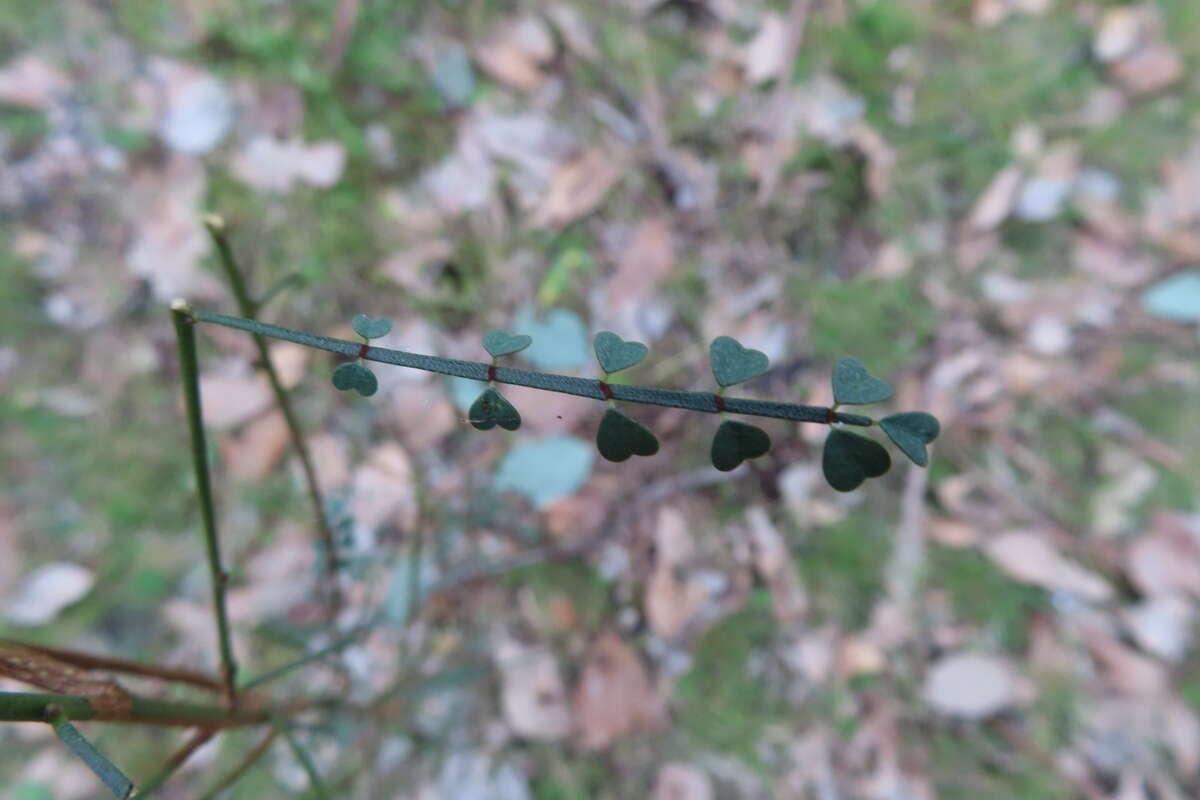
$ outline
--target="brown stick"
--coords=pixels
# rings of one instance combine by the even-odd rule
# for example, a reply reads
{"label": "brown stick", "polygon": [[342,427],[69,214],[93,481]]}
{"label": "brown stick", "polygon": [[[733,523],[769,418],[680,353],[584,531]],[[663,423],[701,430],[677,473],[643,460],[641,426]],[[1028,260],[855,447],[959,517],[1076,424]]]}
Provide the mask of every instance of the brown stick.
{"label": "brown stick", "polygon": [[183,683],[214,691],[221,691],[222,685],[218,678],[201,672],[182,668],[167,667],[105,656],[91,654],[65,649],[5,639],[0,639],[0,652],[7,648],[17,648],[43,654],[59,661],[88,670],[103,670],[158,679],[163,681]]}

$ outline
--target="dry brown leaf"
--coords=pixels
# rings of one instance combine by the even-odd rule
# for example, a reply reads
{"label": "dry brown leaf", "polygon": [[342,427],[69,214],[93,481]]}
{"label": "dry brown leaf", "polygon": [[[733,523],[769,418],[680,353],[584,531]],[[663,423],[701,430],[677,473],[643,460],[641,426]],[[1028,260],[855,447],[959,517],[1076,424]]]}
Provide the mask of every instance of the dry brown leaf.
{"label": "dry brown leaf", "polygon": [[1129,56],[1111,65],[1110,70],[1112,75],[1122,87],[1136,94],[1147,94],[1160,91],[1177,82],[1184,75],[1184,63],[1178,54],[1170,45],[1163,43],[1154,43],[1141,48]]}
{"label": "dry brown leaf", "polygon": [[675,267],[676,257],[671,223],[669,218],[663,215],[657,215],[642,222],[633,233],[630,242],[623,250],[617,270],[610,279],[606,306],[610,312],[617,313],[622,309],[643,304]]}
{"label": "dry brown leaf", "polygon": [[746,46],[742,59],[746,78],[750,83],[755,84],[779,78],[788,66],[786,62],[788,37],[786,20],[780,13],[768,12],[762,15],[759,30]]}
{"label": "dry brown leaf", "polygon": [[402,251],[393,254],[385,259],[378,268],[380,272],[405,289],[416,294],[425,294],[434,290],[435,278],[430,268],[451,258],[454,252],[454,245],[448,239],[436,238],[414,243]]}
{"label": "dry brown leaf", "polygon": [[257,623],[280,617],[313,597],[315,572],[314,567],[315,553],[311,537],[306,529],[294,523],[275,525],[275,534],[270,544],[253,555],[244,565],[244,575],[238,586],[227,594],[230,615],[242,625]]}
{"label": "dry brown leaf", "polygon": [[967,719],[981,719],[1002,711],[1018,702],[1020,698],[1018,679],[1011,665],[1000,657],[968,652],[948,655],[939,660],[930,670],[923,689],[924,699],[940,714]]}
{"label": "dry brown leaf", "polygon": [[667,721],[665,699],[656,691],[647,669],[638,654],[613,631],[606,631],[597,638],[588,650],[574,697],[574,712],[581,745],[585,750],[605,749],[622,737],[633,732],[661,728]]}
{"label": "dry brown leaf", "polygon": [[704,606],[710,594],[709,588],[699,581],[689,580],[682,569],[693,556],[694,547],[687,520],[679,510],[671,507],[664,507],[659,513],[655,538],[657,547],[655,569],[647,584],[644,600],[645,614],[652,630],[660,636],[669,640],[675,639],[696,616]]}
{"label": "dry brown leaf", "polygon": [[651,800],[713,800],[714,793],[710,779],[703,771],[691,765],[677,762],[672,762],[663,765],[659,770],[656,777]]}
{"label": "dry brown leaf", "polygon": [[1023,170],[1014,164],[1001,170],[992,180],[976,202],[967,220],[968,228],[976,232],[984,232],[995,228],[1013,211],[1023,179]]}
{"label": "dry brown leaf", "polygon": [[621,179],[624,169],[622,159],[597,148],[590,148],[561,163],[555,171],[548,190],[532,217],[532,224],[538,227],[559,228],[594,211]]}
{"label": "dry brown leaf", "polygon": [[51,562],[38,567],[24,576],[13,592],[3,599],[3,615],[11,624],[24,626],[44,624],[54,619],[62,610],[80,600],[89,593],[95,583],[95,576],[92,571],[80,565],[68,562]]}
{"label": "dry brown leaf", "polygon": [[857,121],[849,129],[850,142],[867,160],[866,184],[872,199],[879,200],[887,194],[892,182],[892,174],[896,161],[896,152],[874,128],[861,121]]}
{"label": "dry brown leaf", "polygon": [[1111,286],[1129,288],[1143,285],[1155,274],[1156,266],[1154,259],[1148,254],[1132,251],[1116,241],[1088,232],[1082,232],[1076,236],[1072,256],[1075,267]]}
{"label": "dry brown leaf", "polygon": [[257,416],[271,406],[274,398],[268,382],[260,376],[244,372],[240,374],[227,374],[220,372],[209,372],[200,377],[203,416],[205,425],[217,430],[231,428]]}
{"label": "dry brown leaf", "polygon": [[1101,602],[1112,597],[1112,589],[1104,579],[1090,571],[1061,556],[1049,542],[1037,534],[1020,531],[1015,531],[1002,534],[988,541],[985,546],[986,553],[1000,568],[1016,579],[1048,589],[1072,593],[1089,602]]}
{"label": "dry brown leaf", "polygon": [[554,41],[544,22],[533,16],[507,23],[477,46],[472,54],[483,70],[497,80],[521,91],[534,91],[540,87],[545,77],[541,65],[549,62],[554,56]]}
{"label": "dry brown leaf", "polygon": [[0,102],[37,110],[45,110],[71,90],[72,82],[68,76],[35,53],[27,53],[4,64],[0,71]]}
{"label": "dry brown leaf", "polygon": [[1143,650],[1171,663],[1178,663],[1184,658],[1191,644],[1195,610],[1192,602],[1179,595],[1166,594],[1153,597],[1135,606],[1125,609],[1122,613],[1123,622]]}
{"label": "dry brown leaf", "polygon": [[395,524],[404,530],[410,528],[416,520],[417,508],[411,461],[406,451],[397,443],[386,442],[376,446],[370,453],[363,464],[354,472],[351,512],[357,527],[365,532],[372,532],[385,523]]}
{"label": "dry brown leaf", "polygon": [[506,721],[516,734],[526,738],[544,741],[562,739],[570,733],[572,721],[556,657],[548,648],[537,646],[526,646],[507,639],[496,648],[495,658],[501,679],[501,706]]}
{"label": "dry brown leaf", "polygon": [[277,410],[251,421],[237,436],[225,439],[221,444],[223,461],[230,474],[238,480],[251,481],[261,480],[271,473],[281,460],[289,445],[289,431],[283,414]]}
{"label": "dry brown leaf", "polygon": [[329,141],[306,144],[298,137],[282,139],[271,136],[255,136],[244,145],[232,156],[231,171],[239,180],[260,191],[281,193],[289,191],[298,181],[320,188],[329,188],[341,178],[345,162],[344,146],[335,141]]}
{"label": "dry brown leaf", "polygon": [[1123,694],[1158,696],[1164,694],[1170,683],[1170,674],[1165,666],[1124,645],[1113,635],[1103,630],[1097,625],[1086,624],[1081,632],[1100,670],[1102,679],[1110,688]]}
{"label": "dry brown leaf", "polygon": [[329,433],[321,432],[307,438],[307,443],[319,486],[326,492],[338,490],[349,481],[350,475],[349,457],[345,443],[340,439]]}
{"label": "dry brown leaf", "polygon": [[1132,542],[1126,552],[1126,571],[1131,581],[1144,595],[1185,594],[1200,598],[1200,547],[1183,526],[1176,526],[1169,516],[1159,514],[1155,519],[1152,529]]}
{"label": "dry brown leaf", "polygon": [[770,590],[775,616],[784,624],[801,622],[806,615],[808,603],[800,578],[784,539],[771,521],[765,509],[759,505],[748,509],[746,514],[756,569]]}

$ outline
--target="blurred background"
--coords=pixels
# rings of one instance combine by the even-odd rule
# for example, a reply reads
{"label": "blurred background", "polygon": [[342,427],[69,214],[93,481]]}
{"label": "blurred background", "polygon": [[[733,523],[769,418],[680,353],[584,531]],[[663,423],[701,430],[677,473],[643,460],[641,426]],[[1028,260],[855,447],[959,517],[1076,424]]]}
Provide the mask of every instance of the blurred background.
{"label": "blurred background", "polygon": [[[250,677],[322,646],[366,619],[377,623],[350,648],[271,687],[281,697],[338,692],[346,707],[300,720],[297,734],[336,796],[564,800],[571,798],[1096,798],[1162,800],[1200,796],[1200,655],[1192,642],[1200,593],[1200,7],[1195,0],[626,0],[537,2],[330,0],[0,0],[0,635],[160,663],[218,668],[168,302],[183,295],[197,307],[236,314],[201,221],[219,212],[255,292],[289,281],[261,313],[270,322],[347,338],[356,312],[397,321],[384,346],[482,361],[481,333],[497,326],[535,338],[512,364],[595,377],[591,334],[606,329],[651,345],[630,383],[711,391],[706,344],[723,333],[768,354],[773,369],[732,394],[826,405],[832,364],[851,354],[898,389],[887,410],[931,410],[943,423],[928,471],[903,464],[848,496],[827,488],[820,473],[821,428],[768,421],[771,453],[729,474],[708,466],[713,417],[645,406],[624,409],[659,435],[662,452],[615,466],[594,454],[598,403],[505,387],[525,421],[519,432],[477,431],[463,421],[480,385],[385,366],[370,401],[334,390],[332,355],[283,345],[272,351],[293,394],[341,547],[346,608],[331,628],[315,598],[321,555],[299,468],[246,334],[202,326],[203,385],[239,662]],[[104,797],[97,780],[41,725],[0,726],[0,796],[25,800]],[[136,782],[154,774],[185,732],[81,725]],[[258,740],[234,731],[201,748],[161,795],[197,798]],[[292,752],[279,741],[226,797],[305,797],[312,791]]]}

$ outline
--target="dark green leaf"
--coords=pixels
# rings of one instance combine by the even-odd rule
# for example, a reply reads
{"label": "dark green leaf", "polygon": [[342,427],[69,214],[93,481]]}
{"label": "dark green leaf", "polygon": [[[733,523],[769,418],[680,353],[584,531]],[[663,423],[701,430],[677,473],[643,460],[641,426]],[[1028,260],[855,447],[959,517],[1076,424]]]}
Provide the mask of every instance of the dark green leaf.
{"label": "dark green leaf", "polygon": [[730,471],[740,465],[744,459],[755,458],[764,454],[769,450],[771,442],[767,433],[756,426],[732,420],[726,420],[721,424],[713,439],[710,456],[714,467],[721,471]]}
{"label": "dark green leaf", "polygon": [[613,409],[608,409],[598,429],[596,441],[598,449],[605,459],[615,462],[621,462],[633,455],[651,456],[658,452],[659,444],[653,433],[646,427],[627,416]]}
{"label": "dark green leaf", "polygon": [[516,353],[530,346],[532,339],[527,335],[514,335],[495,328],[484,335],[483,342],[486,350],[494,357],[499,357]]}
{"label": "dark green leaf", "polygon": [[374,320],[363,314],[357,314],[352,321],[352,326],[359,335],[367,339],[381,338],[387,335],[392,329],[392,320],[383,317]]}
{"label": "dark green leaf", "polygon": [[877,477],[886,473],[891,465],[890,456],[882,446],[870,439],[834,428],[825,441],[822,465],[826,480],[835,490],[843,492],[853,491],[868,477]]}
{"label": "dark green leaf", "polygon": [[866,404],[881,401],[892,396],[892,387],[885,381],[870,375],[862,363],[852,357],[846,357],[839,360],[835,368],[832,381],[835,402],[839,404]]}
{"label": "dark green leaf", "polygon": [[494,388],[489,387],[479,395],[468,411],[470,423],[479,430],[488,430],[497,425],[510,431],[518,429],[521,424],[521,417],[515,407]]}
{"label": "dark green leaf", "polygon": [[635,365],[644,359],[648,352],[647,346],[639,342],[625,341],[616,333],[605,331],[594,336],[594,349],[598,360],[605,373],[613,373]]}
{"label": "dark green leaf", "polygon": [[933,416],[924,412],[904,412],[884,417],[879,424],[888,436],[905,454],[911,461],[919,466],[924,467],[928,465],[928,456],[926,445],[936,439],[940,431],[939,421]]}
{"label": "dark green leaf", "polygon": [[710,344],[710,362],[715,379],[720,386],[730,386],[760,375],[768,369],[769,361],[766,355],[759,351],[745,348],[733,338],[728,336],[719,336]]}
{"label": "dark green leaf", "polygon": [[364,397],[371,397],[378,390],[378,382],[376,377],[370,369],[358,362],[348,362],[340,365],[336,368],[332,376],[333,385],[340,390],[344,391],[352,389],[356,390]]}

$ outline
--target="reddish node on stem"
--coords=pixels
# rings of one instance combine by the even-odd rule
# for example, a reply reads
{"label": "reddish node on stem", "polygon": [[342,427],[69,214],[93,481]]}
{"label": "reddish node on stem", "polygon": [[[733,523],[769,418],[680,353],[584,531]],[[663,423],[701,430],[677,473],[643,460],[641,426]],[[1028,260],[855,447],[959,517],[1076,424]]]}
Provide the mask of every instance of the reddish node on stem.
{"label": "reddish node on stem", "polygon": [[488,366],[487,379],[490,381],[496,381],[496,366],[493,364]]}
{"label": "reddish node on stem", "polygon": [[358,357],[360,359],[365,358],[368,350],[369,349],[368,344],[364,342],[360,346]]}
{"label": "reddish node on stem", "polygon": [[832,407],[827,410],[826,420],[827,424],[832,424],[837,421],[837,413]]}
{"label": "reddish node on stem", "polygon": [[715,407],[718,412],[724,412],[726,408],[722,395],[713,395]]}
{"label": "reddish node on stem", "polygon": [[601,392],[606,400],[611,400],[614,396],[611,387],[606,382],[597,380],[597,383]]}

